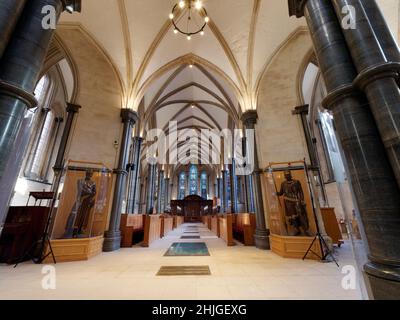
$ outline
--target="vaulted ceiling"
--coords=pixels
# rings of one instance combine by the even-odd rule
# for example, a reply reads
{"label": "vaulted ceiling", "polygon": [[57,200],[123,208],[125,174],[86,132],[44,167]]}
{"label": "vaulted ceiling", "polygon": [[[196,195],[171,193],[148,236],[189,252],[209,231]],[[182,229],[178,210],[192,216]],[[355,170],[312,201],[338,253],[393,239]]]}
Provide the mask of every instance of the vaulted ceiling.
{"label": "vaulted ceiling", "polygon": [[[82,0],[82,13],[64,14],[60,24],[80,24],[98,43],[108,55],[116,67],[124,87],[126,106],[137,109],[144,95],[148,101],[147,93],[151,90],[151,96],[162,84],[160,77],[166,80],[181,64],[200,63],[216,79],[237,108],[239,103],[242,110],[255,108],[255,89],[259,78],[270,57],[283,41],[299,26],[304,26],[304,20],[289,18],[287,4],[285,0],[202,0],[211,20],[203,36],[195,36],[189,42],[182,35],[173,33],[173,28],[168,16],[177,0]],[[197,69],[193,74],[182,72],[174,82],[180,87],[184,83],[206,83],[203,73]],[[180,97],[194,94],[195,98],[208,98],[201,89],[193,87],[185,93],[181,92]]]}
{"label": "vaulted ceiling", "polygon": [[[304,19],[289,18],[286,0],[202,0],[211,20],[205,30],[205,36],[194,36],[189,42],[183,35],[173,33],[173,26],[168,16],[177,0],[82,0],[82,13],[62,14],[61,24],[78,24],[89,34],[109,58],[116,70],[123,88],[123,106],[137,110],[142,107],[146,119],[142,124],[142,131],[152,127],[167,128],[169,120],[177,120],[179,128],[213,128],[218,129],[238,126],[240,115],[243,111],[257,108],[257,87],[266,66],[274,54],[296,29],[306,27]],[[378,1],[390,8],[397,0]]]}

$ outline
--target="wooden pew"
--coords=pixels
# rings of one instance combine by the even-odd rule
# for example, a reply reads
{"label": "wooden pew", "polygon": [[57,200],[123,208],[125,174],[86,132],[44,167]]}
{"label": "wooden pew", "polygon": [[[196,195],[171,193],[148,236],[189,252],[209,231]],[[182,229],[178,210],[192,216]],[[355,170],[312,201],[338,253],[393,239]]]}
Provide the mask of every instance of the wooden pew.
{"label": "wooden pew", "polygon": [[215,233],[219,238],[220,236],[219,219],[217,215],[215,215],[211,217],[211,228],[210,228],[213,233]]}
{"label": "wooden pew", "polygon": [[204,222],[203,222],[206,227],[210,230],[211,230],[211,224],[212,216],[208,215],[204,215],[206,216],[203,216],[204,220]]}
{"label": "wooden pew", "polygon": [[184,217],[182,216],[176,216],[177,222],[177,227],[178,227],[184,223]]}
{"label": "wooden pew", "polygon": [[165,236],[171,231],[173,230],[173,228],[174,218],[170,216],[166,215],[163,215],[160,217],[161,221],[160,236],[161,238]]}
{"label": "wooden pew", "polygon": [[256,223],[255,214],[247,213],[241,213],[233,215],[233,234],[234,238],[241,242],[246,246],[251,246],[255,245],[254,240],[254,236],[256,227]]}
{"label": "wooden pew", "polygon": [[224,240],[227,244],[229,246],[234,246],[235,244],[233,238],[233,218],[232,214],[225,214],[227,215],[220,216],[218,217],[219,225],[219,237]]}
{"label": "wooden pew", "polygon": [[144,228],[144,239],[142,243],[143,248],[144,247],[149,247],[152,242],[158,239],[160,239],[161,231],[161,216],[159,215],[145,215]]}
{"label": "wooden pew", "polygon": [[134,214],[122,214],[121,217],[120,229],[122,234],[121,241],[121,247],[126,248],[133,247],[131,246],[142,241],[144,236],[144,215],[140,214],[132,215]]}

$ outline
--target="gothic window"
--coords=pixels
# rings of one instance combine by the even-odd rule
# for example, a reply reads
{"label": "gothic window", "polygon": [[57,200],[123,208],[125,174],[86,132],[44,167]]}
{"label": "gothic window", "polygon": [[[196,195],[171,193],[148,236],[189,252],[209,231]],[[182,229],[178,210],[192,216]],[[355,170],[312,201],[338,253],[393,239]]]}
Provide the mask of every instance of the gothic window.
{"label": "gothic window", "polygon": [[190,172],[189,173],[190,177],[189,178],[189,187],[190,195],[197,195],[198,193],[198,170],[196,165],[192,165],[190,168]]}
{"label": "gothic window", "polygon": [[209,198],[208,197],[207,192],[208,178],[206,170],[201,173],[201,197],[205,199]]}
{"label": "gothic window", "polygon": [[61,134],[61,129],[62,117],[59,115],[62,111],[56,109],[53,105],[58,85],[57,81],[51,81],[50,76],[46,75],[41,78],[36,87],[34,92],[35,96],[38,101],[38,105],[35,109],[31,110],[34,114],[34,122],[31,133],[31,138],[26,152],[22,174],[26,178],[41,182],[48,182],[50,178],[52,164],[56,150],[56,145]]}
{"label": "gothic window", "polygon": [[186,176],[185,172],[181,172],[179,176],[179,194],[178,199],[181,200],[185,198],[186,182]]}

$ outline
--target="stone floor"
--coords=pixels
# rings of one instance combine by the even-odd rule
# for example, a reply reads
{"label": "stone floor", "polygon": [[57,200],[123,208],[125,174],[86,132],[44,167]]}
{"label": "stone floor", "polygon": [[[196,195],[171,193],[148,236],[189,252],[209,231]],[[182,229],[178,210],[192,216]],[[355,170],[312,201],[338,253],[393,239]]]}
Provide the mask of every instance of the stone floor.
{"label": "stone floor", "polygon": [[[42,288],[42,280],[45,276],[42,272],[43,265],[36,265],[29,263],[20,264],[15,270],[12,266],[0,265],[0,299],[166,299],[180,300],[211,299],[361,299],[360,289],[344,290],[341,284],[344,276],[334,263],[325,263],[309,260],[305,261],[281,258],[270,251],[262,251],[252,247],[245,247],[239,244],[233,247],[229,247],[204,227],[199,226],[200,240],[180,240],[183,233],[189,229],[187,224],[175,230],[161,240],[157,241],[149,248],[135,247],[131,249],[124,249],[111,253],[104,253],[88,261],[83,262],[61,263],[56,265],[56,290],[46,290]],[[169,257],[164,255],[172,242],[206,242],[211,256],[190,257]],[[183,276],[161,277],[156,275],[161,266],[193,266],[196,265],[209,265],[211,270],[212,276]],[[356,265],[351,253],[350,244],[346,242],[336,253],[341,267],[348,265]]]}

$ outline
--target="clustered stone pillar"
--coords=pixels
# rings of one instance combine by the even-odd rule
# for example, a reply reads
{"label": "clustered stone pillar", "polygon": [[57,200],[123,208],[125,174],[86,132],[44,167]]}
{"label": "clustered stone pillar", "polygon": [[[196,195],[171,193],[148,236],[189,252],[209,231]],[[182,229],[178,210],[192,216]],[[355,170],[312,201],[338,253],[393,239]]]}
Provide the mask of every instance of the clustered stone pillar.
{"label": "clustered stone pillar", "polygon": [[221,182],[221,178],[218,176],[217,175],[216,182],[217,180],[216,187],[216,195],[217,199],[221,200],[220,201],[220,204],[222,204],[221,195],[220,187],[221,183],[220,180]]}
{"label": "clustered stone pillar", "polygon": [[[8,203],[14,188],[26,146],[27,139],[22,139],[24,146],[16,143],[21,132],[28,135],[29,131],[25,129],[24,118],[27,110],[36,106],[37,102],[33,94],[49,45],[55,30],[42,28],[42,8],[46,5],[52,5],[55,9],[57,20],[63,9],[63,4],[61,0],[42,0],[18,1],[2,0],[0,7],[0,104],[0,187],[0,226],[7,212]],[[15,10],[15,14],[9,14]]]}
{"label": "clustered stone pillar", "polygon": [[[400,191],[383,143],[367,99],[353,84],[357,74],[341,25],[332,3],[337,5],[337,1],[315,0],[300,1],[296,0],[289,0],[290,13],[298,17],[305,16],[308,24],[322,75],[327,88],[328,95],[323,102],[324,106],[332,111],[338,136],[340,141],[354,194],[364,228],[369,251],[369,261],[364,267],[370,282],[373,295],[376,299],[395,298],[400,299],[400,215]],[[390,92],[385,90],[393,89],[392,78],[383,76],[382,80],[388,84],[388,88],[381,88],[377,81],[371,79],[370,83],[375,83],[373,92],[368,96],[378,100],[379,96],[387,92],[389,101],[394,101]],[[375,40],[371,38],[364,38],[362,43],[356,42],[356,37],[352,35],[354,42],[349,42],[349,46],[359,46],[358,52],[360,61],[356,64],[362,63],[366,58],[366,53],[361,51],[372,49],[368,43]],[[368,60],[381,57],[381,53],[371,50],[368,55]],[[363,21],[357,28],[363,29],[368,25]],[[387,128],[389,132],[394,122],[390,121]],[[384,106],[394,108],[393,104],[389,103]],[[383,119],[388,115],[382,114]],[[397,138],[393,136],[395,144]],[[390,158],[394,159],[394,152]]]}
{"label": "clustered stone pillar", "polygon": [[165,208],[169,206],[170,200],[169,201],[170,193],[170,177],[169,179],[168,176],[165,178],[164,185],[165,186],[164,193],[164,210],[162,211],[165,211]]}
{"label": "clustered stone pillar", "polygon": [[375,0],[373,1],[363,1],[362,5],[368,17],[376,37],[380,44],[382,49],[383,50],[388,61],[400,62],[400,50],[392,34],[380,9]]}
{"label": "clustered stone pillar", "polygon": [[[244,185],[245,203],[246,207],[245,208],[247,212],[247,213],[251,213],[255,212],[254,205],[254,201],[252,189],[252,176],[250,175],[245,175],[243,176],[244,180]],[[242,137],[242,153],[244,157],[247,157],[247,141],[246,137]]]}
{"label": "clustered stone pillar", "polygon": [[222,203],[221,208],[223,213],[227,213],[228,206],[228,202],[227,185],[227,177],[228,173],[225,169],[221,170],[222,177],[221,181],[222,185],[221,189],[222,193],[222,198],[221,196]]}
{"label": "clustered stone pillar", "polygon": [[128,213],[134,213],[135,209],[137,195],[139,186],[138,187],[139,182],[140,162],[140,157],[143,138],[139,137],[134,137],[133,140],[134,145],[133,166],[133,171],[131,175],[130,188],[130,196],[128,196],[128,210],[127,208]]}
{"label": "clustered stone pillar", "polygon": [[237,180],[235,164],[235,159],[232,159],[232,163],[230,166],[230,175],[231,193],[230,191],[231,199],[231,213],[238,213],[238,204],[237,185]]}
{"label": "clustered stone pillar", "polygon": [[0,3],[0,60],[10,40],[13,33],[14,29],[23,10],[27,0],[2,0]]}
{"label": "clustered stone pillar", "polygon": [[114,172],[116,175],[112,206],[110,220],[109,229],[105,232],[103,248],[103,251],[108,252],[114,251],[120,248],[121,237],[120,224],[123,200],[125,199],[126,187],[126,182],[128,173],[126,169],[129,155],[129,151],[133,127],[138,119],[137,113],[129,109],[121,109],[121,115],[123,126],[123,131],[121,140],[118,167]]}
{"label": "clustered stone pillar", "polygon": [[257,248],[266,250],[270,250],[269,235],[269,231],[266,227],[266,221],[265,217],[263,201],[261,183],[261,171],[259,167],[258,157],[257,150],[257,143],[255,135],[255,126],[257,122],[258,118],[257,112],[254,110],[249,110],[242,115],[242,121],[246,129],[246,133],[249,130],[254,132],[254,145],[251,149],[247,144],[247,150],[246,154],[249,161],[253,161],[254,170],[251,176],[252,184],[252,192],[254,192],[254,200],[256,219],[256,228],[254,237],[255,239],[255,244]]}
{"label": "clustered stone pillar", "polygon": [[[354,16],[356,28],[342,28],[343,32],[356,68],[358,72],[356,83],[365,93],[367,97],[378,128],[386,149],[388,156],[397,179],[398,184],[400,187],[400,91],[396,80],[400,69],[400,63],[397,61],[391,61],[391,56],[387,56],[376,35],[366,14],[362,3],[366,4],[375,2],[375,0],[334,0],[333,2],[338,19],[342,20],[342,8],[346,6],[352,6],[356,12]],[[381,35],[383,29],[379,28]]]}
{"label": "clustered stone pillar", "polygon": [[164,184],[164,170],[160,170],[158,176],[158,181],[157,200],[157,213],[163,213],[162,206],[163,201],[162,200]]}
{"label": "clustered stone pillar", "polygon": [[149,163],[148,167],[147,188],[146,192],[147,192],[146,210],[146,214],[151,214],[153,213],[154,205],[155,177],[156,169],[156,164],[153,164]]}

